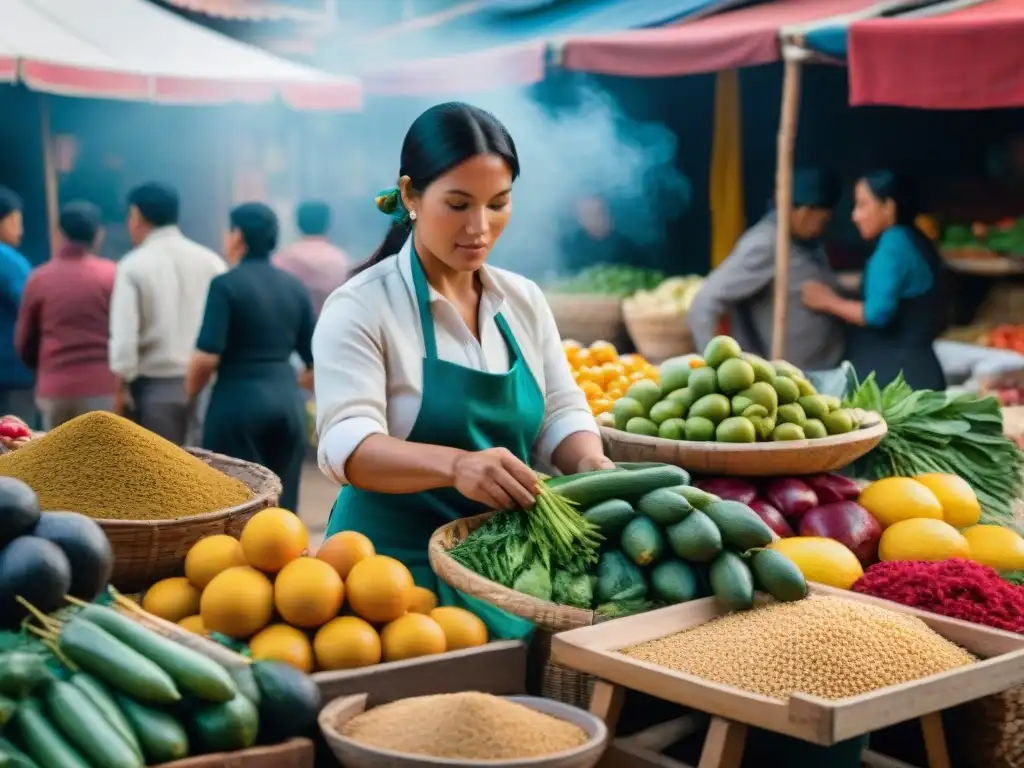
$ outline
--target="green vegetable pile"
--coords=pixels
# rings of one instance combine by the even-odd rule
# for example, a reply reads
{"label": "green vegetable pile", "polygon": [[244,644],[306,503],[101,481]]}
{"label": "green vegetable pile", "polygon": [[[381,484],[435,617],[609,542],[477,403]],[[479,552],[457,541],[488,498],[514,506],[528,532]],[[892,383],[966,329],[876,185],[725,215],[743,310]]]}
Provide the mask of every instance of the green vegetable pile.
{"label": "green vegetable pile", "polygon": [[1006,255],[1024,256],[1024,217],[1004,219],[991,225],[975,225],[974,227],[962,224],[949,224],[942,234],[942,247],[947,248],[975,248],[987,250]]}
{"label": "green vegetable pile", "polygon": [[558,282],[550,286],[550,291],[579,294],[598,294],[625,299],[640,290],[654,290],[665,278],[663,272],[625,265],[600,264],[585,268],[572,277]]}
{"label": "green vegetable pile", "polygon": [[878,412],[888,424],[888,431],[878,446],[852,466],[852,476],[872,480],[895,476],[909,477],[935,472],[959,475],[974,489],[982,508],[982,523],[1013,525],[1012,501],[1020,496],[1024,482],[1024,455],[1015,443],[1003,434],[1003,423],[998,400],[991,396],[980,397],[971,393],[954,394],[929,390],[913,391],[900,375],[882,390],[872,372],[847,401],[848,406]]}
{"label": "green vegetable pile", "polygon": [[288,666],[270,662],[242,663],[230,670],[213,659],[153,631],[129,617],[131,612],[142,610],[124,598],[115,595],[113,607],[70,599],[75,606],[47,615],[25,603],[37,623],[25,623],[20,631],[0,631],[0,765],[18,768],[141,768],[199,755],[239,751],[260,743],[276,743],[311,732],[320,707],[319,689],[309,677]]}
{"label": "green vegetable pile", "polygon": [[[662,606],[714,595],[729,610],[745,610],[753,605],[755,586],[780,600],[798,600],[807,594],[807,584],[798,568],[786,556],[767,548],[774,534],[753,510],[737,502],[724,500],[689,485],[689,474],[677,466],[654,464],[621,464],[618,468],[550,479],[534,511],[498,513],[449,552],[455,560],[486,578],[533,597],[583,609],[594,609],[607,619],[625,616]],[[536,530],[568,528],[574,516],[581,521],[575,524],[577,543],[572,552],[552,546],[558,535],[537,536]],[[562,510],[555,516],[546,510],[553,506]]]}

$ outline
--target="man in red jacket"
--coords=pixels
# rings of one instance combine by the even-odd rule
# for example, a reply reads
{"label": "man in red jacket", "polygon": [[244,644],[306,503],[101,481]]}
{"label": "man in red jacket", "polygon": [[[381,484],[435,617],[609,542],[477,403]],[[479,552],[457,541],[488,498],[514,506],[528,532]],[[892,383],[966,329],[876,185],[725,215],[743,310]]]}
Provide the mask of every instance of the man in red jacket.
{"label": "man in red jacket", "polygon": [[36,402],[42,416],[44,430],[49,430],[79,415],[96,410],[113,410],[116,379],[109,366],[108,343],[110,304],[116,269],[114,263],[92,254],[102,236],[99,210],[88,202],[71,202],[62,209],[59,222],[64,242],[52,260],[33,270],[26,284],[15,331],[15,343],[18,354],[27,367],[37,373]]}

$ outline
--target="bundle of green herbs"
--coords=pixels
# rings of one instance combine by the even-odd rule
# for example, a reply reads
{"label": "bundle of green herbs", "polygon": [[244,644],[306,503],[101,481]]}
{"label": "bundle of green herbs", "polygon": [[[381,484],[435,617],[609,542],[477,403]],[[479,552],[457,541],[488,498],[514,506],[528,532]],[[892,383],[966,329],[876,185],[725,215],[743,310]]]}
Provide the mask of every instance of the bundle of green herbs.
{"label": "bundle of green herbs", "polygon": [[1014,527],[1012,504],[1021,494],[1024,483],[1024,454],[1012,440],[1003,434],[1003,422],[999,403],[995,397],[911,389],[901,375],[883,389],[879,388],[873,372],[855,391],[844,405],[880,413],[888,425],[888,431],[878,446],[855,463],[849,472],[854,477],[873,480],[894,476],[910,477],[931,472],[956,474],[967,481],[976,493],[982,508],[982,522]]}
{"label": "bundle of green herbs", "polygon": [[[595,525],[584,519],[573,504],[541,482],[535,505],[531,510],[513,510],[497,513],[449,551],[449,555],[462,565],[490,580],[541,599],[551,600],[552,596],[552,575],[562,573],[570,577],[584,574],[598,559],[598,548],[603,538]],[[563,576],[558,579],[559,591],[565,582]]]}

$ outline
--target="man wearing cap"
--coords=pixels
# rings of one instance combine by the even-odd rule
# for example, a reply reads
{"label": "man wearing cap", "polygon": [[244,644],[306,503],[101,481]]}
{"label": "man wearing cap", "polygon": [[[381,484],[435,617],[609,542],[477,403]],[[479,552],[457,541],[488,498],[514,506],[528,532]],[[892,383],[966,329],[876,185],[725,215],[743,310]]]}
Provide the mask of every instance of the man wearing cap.
{"label": "man wearing cap", "polygon": [[62,210],[58,219],[63,243],[52,260],[33,270],[26,284],[15,333],[15,344],[20,357],[37,375],[36,400],[45,430],[50,430],[75,417],[96,410],[113,410],[117,381],[109,366],[108,341],[110,305],[116,270],[114,262],[93,255],[102,237],[100,209],[88,202],[70,202]]}
{"label": "man wearing cap", "polygon": [[29,423],[35,422],[35,408],[33,404],[33,379],[31,373],[21,364],[14,346],[14,330],[25,284],[31,268],[27,259],[18,251],[23,235],[22,201],[14,192],[0,185],[0,415],[14,415]]}
{"label": "man wearing cap", "polygon": [[[834,317],[806,309],[800,298],[801,284],[808,280],[817,280],[838,288],[835,275],[829,265],[820,240],[831,218],[839,196],[839,185],[831,176],[819,170],[799,170],[794,174],[793,205],[790,220],[792,238],[789,261],[789,289],[791,294],[785,347],[787,359],[801,369],[818,371],[835,368],[843,358],[846,330]],[[768,358],[772,345],[772,327],[778,215],[773,208],[742,236],[727,259],[708,276],[690,309],[689,322],[698,352],[717,332],[722,320],[727,317],[731,334],[745,350]]]}

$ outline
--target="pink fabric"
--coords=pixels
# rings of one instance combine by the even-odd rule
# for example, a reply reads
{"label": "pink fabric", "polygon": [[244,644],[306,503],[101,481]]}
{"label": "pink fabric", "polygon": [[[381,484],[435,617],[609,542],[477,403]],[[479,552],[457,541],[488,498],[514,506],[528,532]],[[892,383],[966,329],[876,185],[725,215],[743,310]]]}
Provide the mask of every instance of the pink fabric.
{"label": "pink fabric", "polygon": [[314,312],[319,315],[325,301],[333,291],[344,283],[348,276],[350,267],[347,255],[340,249],[325,240],[309,238],[297,242],[276,252],[272,259],[273,265],[280,269],[293,275],[308,289],[313,306]]}
{"label": "pink fabric", "polygon": [[1024,0],[991,0],[956,11],[931,17],[875,19],[853,23],[849,35],[850,103],[856,105],[890,105],[931,109],[982,109],[1024,107]]}
{"label": "pink fabric", "polygon": [[779,0],[751,7],[665,27],[570,39],[565,43],[562,54],[562,66],[567,69],[614,75],[645,77],[663,77],[713,72],[774,62],[781,58],[779,32],[783,27],[807,23],[860,10],[874,4],[874,0]]}
{"label": "pink fabric", "polygon": [[109,366],[108,348],[110,301],[116,269],[113,262],[91,254],[79,246],[68,245],[61,249],[54,259],[32,270],[25,287],[15,332],[16,350],[27,366],[37,371],[37,396],[59,398],[76,398],[114,395],[117,381]]}

